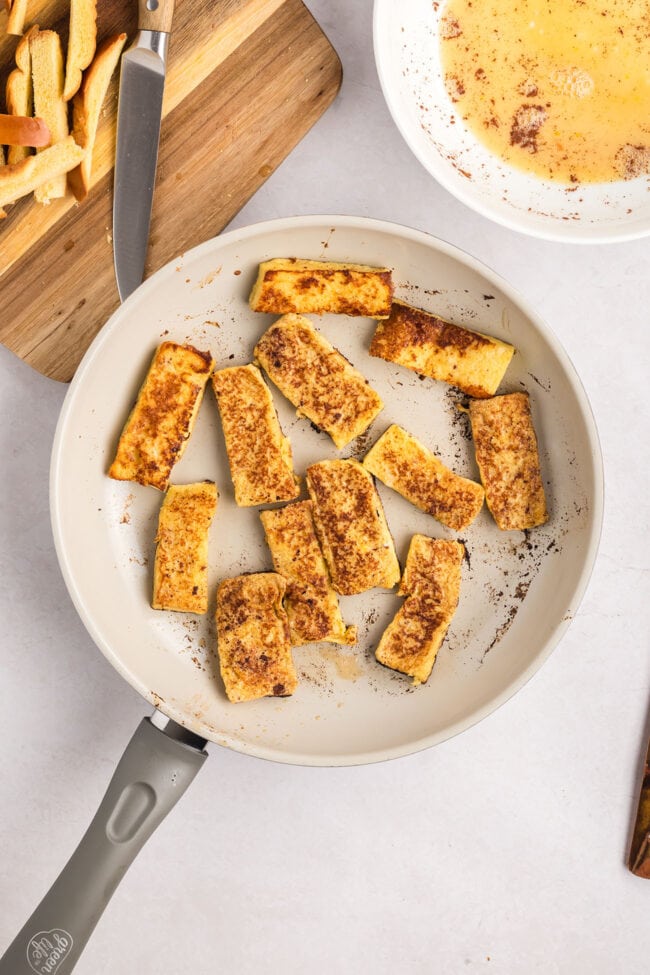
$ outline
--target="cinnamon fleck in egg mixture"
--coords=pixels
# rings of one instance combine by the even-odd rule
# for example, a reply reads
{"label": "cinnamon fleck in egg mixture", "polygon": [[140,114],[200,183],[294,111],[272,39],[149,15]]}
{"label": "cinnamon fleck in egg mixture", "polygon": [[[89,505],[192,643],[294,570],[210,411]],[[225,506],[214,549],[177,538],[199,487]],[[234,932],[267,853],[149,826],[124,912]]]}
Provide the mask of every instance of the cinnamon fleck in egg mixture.
{"label": "cinnamon fleck in egg mixture", "polygon": [[509,164],[540,177],[566,183],[607,182],[650,174],[650,0],[448,0],[440,19],[440,47],[446,89],[466,125],[487,148]]}

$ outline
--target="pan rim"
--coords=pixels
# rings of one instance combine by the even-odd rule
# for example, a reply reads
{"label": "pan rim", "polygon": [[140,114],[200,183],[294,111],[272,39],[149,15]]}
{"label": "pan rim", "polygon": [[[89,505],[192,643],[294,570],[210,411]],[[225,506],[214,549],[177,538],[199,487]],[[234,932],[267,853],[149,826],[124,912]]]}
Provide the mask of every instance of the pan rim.
{"label": "pan rim", "polygon": [[223,733],[168,701],[162,701],[146,685],[140,676],[125,664],[122,656],[100,632],[75,579],[62,530],[60,506],[62,465],[61,447],[86,371],[111,335],[113,325],[130,312],[131,307],[156,288],[160,276],[167,272],[169,263],[151,276],[113,314],[98,333],[85,354],[68,389],[58,421],[52,448],[50,471],[50,513],[56,553],[64,580],[73,603],[91,638],[118,673],[143,697],[167,716],[204,738],[244,754],[288,764],[307,766],[350,766],[374,763],[416,753],[449,739],[473,726],[498,709],[527,683],[547,659],[565,634],[585,593],[595,562],[602,527],[604,495],[602,454],[592,410],[582,383],[569,357],[553,332],[518,291],[489,267],[464,251],[426,232],[388,221],[364,217],[333,215],[304,215],[261,222],[226,232],[199,245],[186,253],[186,258],[196,257],[213,247],[215,238],[224,243],[240,242],[264,233],[303,227],[337,226],[380,232],[436,249],[473,271],[489,278],[523,312],[560,361],[583,415],[593,464],[594,495],[591,499],[591,522],[581,570],[572,590],[567,593],[565,611],[553,631],[526,668],[500,692],[472,713],[440,731],[392,747],[347,754],[285,751]]}

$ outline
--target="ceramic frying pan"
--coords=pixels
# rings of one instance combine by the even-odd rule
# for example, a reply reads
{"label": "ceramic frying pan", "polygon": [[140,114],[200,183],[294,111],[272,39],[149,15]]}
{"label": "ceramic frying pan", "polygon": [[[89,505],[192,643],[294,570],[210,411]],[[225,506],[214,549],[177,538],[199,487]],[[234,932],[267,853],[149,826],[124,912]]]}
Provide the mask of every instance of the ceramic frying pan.
{"label": "ceramic frying pan", "polygon": [[[54,442],[51,472],[51,511],[57,553],[69,593],[93,640],[125,679],[157,710],[135,733],[96,818],[68,866],[0,963],[0,973],[70,972],[105,904],[134,856],[201,767],[207,740],[256,756],[309,765],[357,764],[397,757],[438,743],[479,721],[522,687],[555,646],[577,610],[596,554],[602,515],[602,461],[588,401],[573,368],[553,334],[510,287],[474,259],[424,233],[381,222],[347,217],[303,217],[267,223],[228,233],[185,254],[150,278],[120,307],[89,348],[67,393]],[[399,298],[515,344],[517,352],[499,391],[529,390],[551,516],[548,525],[531,532],[500,532],[485,509],[462,535],[468,553],[458,610],[428,683],[414,690],[407,679],[377,665],[372,654],[381,632],[401,603],[392,592],[377,590],[341,600],[344,620],[359,627],[359,646],[310,645],[293,651],[300,682],[292,698],[229,704],[219,674],[212,601],[207,617],[153,611],[150,599],[154,539],[161,496],[155,489],[110,480],[106,475],[122,427],[156,346],[165,339],[190,343],[213,354],[219,367],[250,362],[255,343],[272,318],[251,313],[246,301],[259,261],[282,255],[391,266]],[[460,392],[368,355],[373,321],[325,315],[315,324],[366,376],[387,405],[368,433],[340,453],[274,390],[280,422],[291,441],[296,472],[319,459],[337,456],[361,457],[390,422],[404,425],[460,474],[478,478]],[[272,568],[257,510],[236,508],[214,398],[208,389],[187,450],[173,472],[174,483],[213,478],[221,495],[210,538],[210,592],[224,576]],[[454,534],[379,484],[389,525],[402,563],[413,532],[454,538]]]}

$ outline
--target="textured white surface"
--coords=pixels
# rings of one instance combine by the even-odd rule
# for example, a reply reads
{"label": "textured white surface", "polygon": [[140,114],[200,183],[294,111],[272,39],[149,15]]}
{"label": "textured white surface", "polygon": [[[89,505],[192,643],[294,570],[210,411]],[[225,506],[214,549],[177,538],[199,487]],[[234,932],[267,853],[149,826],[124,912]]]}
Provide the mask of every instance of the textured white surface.
{"label": "textured white surface", "polygon": [[[650,667],[647,534],[649,506],[644,477],[649,466],[647,376],[649,355],[650,247],[647,241],[589,248],[529,240],[475,215],[434,184],[403,143],[382,101],[372,57],[370,0],[311,0],[313,10],[343,59],[345,78],[340,98],[238,217],[235,226],[294,213],[335,212],[376,216],[427,230],[473,253],[518,287],[559,336],[583,379],[599,425],[606,467],[606,515],[601,550],[589,590],[572,627],[546,665],[514,699],[479,725],[431,751],[385,764],[353,769],[312,769],[275,765],[213,747],[203,772],[130,869],[76,969],[80,975],[170,971],[206,975],[224,970],[233,975],[315,973],[452,973],[482,971],[507,975],[646,975],[650,960],[649,884],[630,875],[625,864],[648,721]],[[2,490],[0,496],[2,652],[0,794],[0,951],[13,937],[61,868],[94,812],[124,746],[148,708],[94,648],[77,618],[58,571],[49,525],[47,486],[50,446],[65,388],[44,379],[0,348]]]}

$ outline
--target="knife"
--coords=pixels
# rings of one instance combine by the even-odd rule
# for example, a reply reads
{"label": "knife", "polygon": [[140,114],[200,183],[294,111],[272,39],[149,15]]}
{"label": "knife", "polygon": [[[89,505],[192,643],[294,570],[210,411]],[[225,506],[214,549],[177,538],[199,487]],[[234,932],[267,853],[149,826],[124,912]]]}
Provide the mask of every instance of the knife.
{"label": "knife", "polygon": [[629,869],[639,877],[650,879],[650,742],[649,742],[641,785],[637,812],[629,858]]}
{"label": "knife", "polygon": [[116,282],[120,298],[123,302],[143,281],[148,240],[157,160],[168,45],[173,15],[174,0],[138,0],[138,31],[133,43],[122,56],[120,76],[113,210],[113,251]]}

